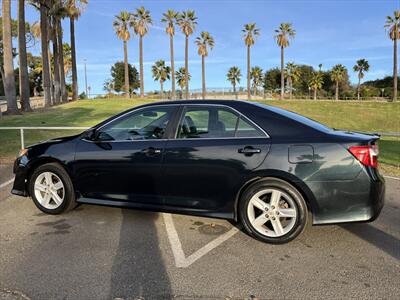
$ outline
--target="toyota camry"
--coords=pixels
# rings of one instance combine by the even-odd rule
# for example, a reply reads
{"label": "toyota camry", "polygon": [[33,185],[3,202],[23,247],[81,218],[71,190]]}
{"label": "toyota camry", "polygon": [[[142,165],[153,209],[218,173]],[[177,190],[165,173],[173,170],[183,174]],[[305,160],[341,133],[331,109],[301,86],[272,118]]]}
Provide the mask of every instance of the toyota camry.
{"label": "toyota camry", "polygon": [[245,101],[216,100],[159,102],[139,106],[114,116],[78,135],[48,140],[23,149],[15,162],[14,171],[16,175],[12,193],[23,196],[30,196],[37,207],[47,214],[59,214],[72,209],[79,203],[103,205],[220,218],[239,221],[250,235],[265,242],[274,243],[284,243],[292,240],[300,234],[309,220],[313,225],[371,221],[378,216],[383,206],[385,186],[384,180],[378,171],[378,149],[377,142],[380,136],[332,129],[305,117],[276,107]]}

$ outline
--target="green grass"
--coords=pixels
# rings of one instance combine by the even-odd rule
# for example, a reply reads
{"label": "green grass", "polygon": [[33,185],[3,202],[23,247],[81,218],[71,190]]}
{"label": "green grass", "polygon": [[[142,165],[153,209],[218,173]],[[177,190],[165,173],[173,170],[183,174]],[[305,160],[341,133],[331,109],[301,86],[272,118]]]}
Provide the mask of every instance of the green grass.
{"label": "green grass", "polygon": [[[276,101],[262,101],[265,103],[281,107],[301,114],[335,128],[369,132],[400,132],[400,103],[321,101],[310,101],[304,100]],[[127,109],[150,101],[151,100],[111,99],[107,100],[83,100],[53,107],[45,111],[38,111],[16,116],[6,116],[0,119],[0,126],[92,126],[112,115]],[[380,161],[384,164],[400,168],[400,138],[383,137],[380,142]],[[10,159],[18,152],[20,140],[18,131],[0,131],[0,159]],[[77,131],[35,131],[26,131],[25,138],[27,145],[53,137],[71,134]]]}

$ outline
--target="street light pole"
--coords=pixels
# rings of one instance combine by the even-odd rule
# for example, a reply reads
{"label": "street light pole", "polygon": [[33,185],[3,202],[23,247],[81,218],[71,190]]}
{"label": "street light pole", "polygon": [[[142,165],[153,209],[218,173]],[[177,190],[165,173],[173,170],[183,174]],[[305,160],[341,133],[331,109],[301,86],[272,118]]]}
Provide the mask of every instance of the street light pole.
{"label": "street light pole", "polygon": [[85,81],[85,91],[87,98],[88,96],[88,92],[87,77],[87,72],[86,63],[86,59],[84,59],[84,65]]}

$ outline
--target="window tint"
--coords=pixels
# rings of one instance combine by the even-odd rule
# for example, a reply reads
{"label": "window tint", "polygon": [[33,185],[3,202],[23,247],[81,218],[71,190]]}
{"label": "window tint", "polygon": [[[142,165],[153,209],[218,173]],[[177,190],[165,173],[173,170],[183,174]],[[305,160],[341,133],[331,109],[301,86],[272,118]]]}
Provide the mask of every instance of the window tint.
{"label": "window tint", "polygon": [[188,108],[185,110],[178,129],[178,138],[219,138],[234,137],[238,116],[233,112],[223,108],[209,107],[196,107],[194,108]]}
{"label": "window tint", "polygon": [[265,136],[264,132],[257,127],[256,127],[247,120],[241,117],[239,123],[236,134],[236,137],[261,137]]}
{"label": "window tint", "polygon": [[260,129],[246,119],[242,118],[239,118],[238,114],[232,110],[220,107],[187,107],[179,124],[177,138],[223,138],[246,137],[263,137],[266,135]]}
{"label": "window tint", "polygon": [[164,134],[174,108],[175,107],[155,107],[145,109],[135,112],[111,122],[111,123],[101,128],[97,136],[97,140],[108,141],[121,141],[136,140],[157,139],[161,139]]}

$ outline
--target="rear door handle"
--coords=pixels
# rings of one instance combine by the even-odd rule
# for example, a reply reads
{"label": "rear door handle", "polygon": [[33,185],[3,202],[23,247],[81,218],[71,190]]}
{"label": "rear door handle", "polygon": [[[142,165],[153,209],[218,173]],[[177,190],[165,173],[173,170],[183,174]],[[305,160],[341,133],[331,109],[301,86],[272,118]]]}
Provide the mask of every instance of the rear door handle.
{"label": "rear door handle", "polygon": [[238,153],[247,154],[252,154],[261,153],[261,149],[250,147],[252,146],[247,146],[238,150]]}

